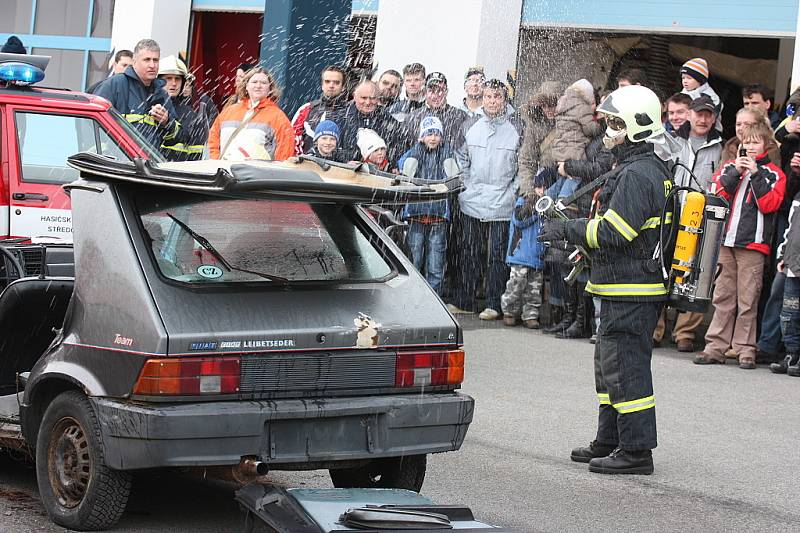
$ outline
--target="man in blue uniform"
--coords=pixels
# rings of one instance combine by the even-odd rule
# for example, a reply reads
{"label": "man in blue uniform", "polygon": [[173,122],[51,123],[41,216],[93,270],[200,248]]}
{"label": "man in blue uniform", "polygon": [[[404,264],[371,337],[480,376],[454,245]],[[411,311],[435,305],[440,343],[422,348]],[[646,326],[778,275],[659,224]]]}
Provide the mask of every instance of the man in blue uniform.
{"label": "man in blue uniform", "polygon": [[572,461],[589,462],[589,471],[601,473],[651,474],[654,470],[651,450],[657,446],[655,408],[651,371],[652,335],[661,309],[668,293],[663,277],[659,254],[660,217],[666,196],[672,186],[672,177],[665,164],[654,152],[653,144],[644,142],[663,133],[660,102],[652,91],[642,86],[629,86],[616,89],[597,109],[606,118],[607,128],[603,143],[615,152],[618,165],[600,193],[598,214],[592,219],[558,220],[548,221],[540,235],[542,242],[566,239],[571,243],[583,246],[591,255],[591,274],[585,290],[601,299],[600,323],[595,351],[595,373],[599,410],[598,428],[595,440],[587,447],[576,448],[571,455]]}
{"label": "man in blue uniform", "polygon": [[160,58],[160,48],[156,41],[149,39],[143,39],[136,44],[133,53],[133,64],[127,67],[123,73],[107,79],[97,88],[95,94],[109,100],[114,108],[157,149],[163,144],[176,138],[181,125],[176,118],[176,113],[169,96],[164,89],[165,81],[157,78]]}

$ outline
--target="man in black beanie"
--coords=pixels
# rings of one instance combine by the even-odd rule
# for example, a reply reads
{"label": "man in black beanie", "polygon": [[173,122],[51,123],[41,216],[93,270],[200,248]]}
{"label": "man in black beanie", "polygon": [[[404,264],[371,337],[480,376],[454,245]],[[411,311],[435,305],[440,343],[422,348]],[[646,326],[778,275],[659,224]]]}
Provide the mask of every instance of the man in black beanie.
{"label": "man in black beanie", "polygon": [[11,35],[8,39],[4,45],[0,49],[0,53],[5,53],[26,54],[27,52],[23,44],[20,39],[16,36]]}

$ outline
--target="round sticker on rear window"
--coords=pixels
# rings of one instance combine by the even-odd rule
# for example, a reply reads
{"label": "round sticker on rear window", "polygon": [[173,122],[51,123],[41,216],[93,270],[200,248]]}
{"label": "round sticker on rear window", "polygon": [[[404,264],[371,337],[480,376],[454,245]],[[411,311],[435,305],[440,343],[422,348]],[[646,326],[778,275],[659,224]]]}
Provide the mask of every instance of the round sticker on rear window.
{"label": "round sticker on rear window", "polygon": [[212,279],[220,278],[223,274],[223,270],[216,266],[212,265],[202,265],[197,268],[197,274],[205,278]]}

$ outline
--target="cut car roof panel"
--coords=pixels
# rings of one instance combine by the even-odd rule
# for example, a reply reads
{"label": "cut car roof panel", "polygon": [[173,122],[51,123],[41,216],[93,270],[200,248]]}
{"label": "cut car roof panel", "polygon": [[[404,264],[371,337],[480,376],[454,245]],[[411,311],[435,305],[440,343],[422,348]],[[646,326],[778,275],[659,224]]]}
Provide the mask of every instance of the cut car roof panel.
{"label": "cut car roof panel", "polygon": [[91,153],[79,153],[68,158],[68,164],[80,171],[83,178],[114,182],[126,182],[223,196],[345,203],[403,203],[440,200],[457,191],[458,177],[452,178],[449,184],[428,184],[410,181],[402,177],[371,170],[367,165],[350,165],[338,164],[306,156],[283,162],[261,161],[238,162],[214,160],[178,163],[154,163],[138,158],[132,162],[122,162]]}

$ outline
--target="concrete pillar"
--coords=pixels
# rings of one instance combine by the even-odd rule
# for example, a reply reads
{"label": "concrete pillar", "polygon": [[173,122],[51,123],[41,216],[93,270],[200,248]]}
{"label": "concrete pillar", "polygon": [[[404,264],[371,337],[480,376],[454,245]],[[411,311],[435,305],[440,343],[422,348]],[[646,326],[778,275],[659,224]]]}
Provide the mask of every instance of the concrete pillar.
{"label": "concrete pillar", "polygon": [[[779,42],[778,63],[775,84],[775,102],[772,104],[785,103],[791,90],[789,87],[789,80],[792,73],[793,62],[795,55],[795,39],[782,38]],[[800,81],[795,78],[795,85]]]}
{"label": "concrete pillar", "polygon": [[159,43],[162,56],[185,54],[189,40],[189,27],[191,12],[191,0],[116,0],[114,10],[111,39],[114,50],[127,49],[132,50],[138,41],[145,38],[151,38]]}
{"label": "concrete pillar", "polygon": [[[792,71],[790,92],[800,85],[800,39],[795,38],[794,47],[794,54],[792,67]],[[795,36],[800,32],[800,9],[798,9]]]}
{"label": "concrete pillar", "polygon": [[271,72],[284,92],[279,105],[290,115],[303,103],[319,96],[319,73],[328,64],[344,65],[347,49],[348,23],[353,0],[266,0],[263,33],[261,43],[261,64]]}
{"label": "concrete pillar", "polygon": [[455,105],[463,98],[463,76],[469,66],[483,65],[488,78],[498,78],[505,81],[507,70],[517,68],[517,51],[523,0],[380,0],[379,6],[374,57],[378,73],[388,69],[402,70],[403,66],[414,61],[425,65],[428,72],[437,71],[444,73],[448,80],[449,89],[448,102]]}

